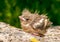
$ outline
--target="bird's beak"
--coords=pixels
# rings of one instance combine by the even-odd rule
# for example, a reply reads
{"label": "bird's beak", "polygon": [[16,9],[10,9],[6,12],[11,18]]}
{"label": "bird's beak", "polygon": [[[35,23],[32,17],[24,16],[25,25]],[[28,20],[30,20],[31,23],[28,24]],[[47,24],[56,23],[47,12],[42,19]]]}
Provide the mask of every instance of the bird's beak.
{"label": "bird's beak", "polygon": [[19,16],[20,20],[25,21],[27,20],[21,16]]}

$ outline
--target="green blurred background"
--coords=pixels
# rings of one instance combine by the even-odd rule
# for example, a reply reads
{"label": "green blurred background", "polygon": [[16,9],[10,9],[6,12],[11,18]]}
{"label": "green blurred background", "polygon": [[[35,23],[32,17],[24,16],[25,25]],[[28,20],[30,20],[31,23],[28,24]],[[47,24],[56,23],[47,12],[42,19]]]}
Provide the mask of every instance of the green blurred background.
{"label": "green blurred background", "polygon": [[8,23],[13,26],[17,27],[21,27],[20,24],[20,22],[18,16],[21,15],[22,10],[25,8],[29,9],[31,12],[35,12],[36,9],[39,13],[40,14],[45,13],[43,14],[47,14],[47,15],[53,23],[53,25],[60,25],[60,0],[0,0],[0,22],[3,22]]}

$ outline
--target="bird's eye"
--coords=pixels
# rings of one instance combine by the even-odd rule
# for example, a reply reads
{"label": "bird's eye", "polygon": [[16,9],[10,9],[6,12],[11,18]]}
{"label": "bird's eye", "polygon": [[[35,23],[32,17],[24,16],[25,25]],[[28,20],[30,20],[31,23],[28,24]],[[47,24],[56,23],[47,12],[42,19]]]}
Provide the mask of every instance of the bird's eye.
{"label": "bird's eye", "polygon": [[30,19],[25,19],[28,21]]}

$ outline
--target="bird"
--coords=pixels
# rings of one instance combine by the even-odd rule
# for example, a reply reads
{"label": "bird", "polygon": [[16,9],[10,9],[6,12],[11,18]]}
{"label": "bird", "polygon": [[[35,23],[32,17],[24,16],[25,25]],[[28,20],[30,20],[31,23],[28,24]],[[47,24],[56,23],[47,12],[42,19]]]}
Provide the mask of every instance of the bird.
{"label": "bird", "polygon": [[23,30],[24,31],[33,35],[38,36],[44,36],[44,34],[49,26],[51,26],[52,22],[49,20],[47,16],[43,14],[41,15],[40,15],[37,13],[32,13],[28,10],[26,9],[22,11],[22,15],[20,16],[19,17],[21,24],[21,26]]}

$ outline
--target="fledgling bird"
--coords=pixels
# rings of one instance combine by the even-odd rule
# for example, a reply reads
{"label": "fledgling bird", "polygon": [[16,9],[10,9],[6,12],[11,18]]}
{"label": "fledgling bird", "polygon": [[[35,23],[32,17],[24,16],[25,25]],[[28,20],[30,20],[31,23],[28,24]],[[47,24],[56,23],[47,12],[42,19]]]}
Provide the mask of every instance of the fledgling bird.
{"label": "fledgling bird", "polygon": [[34,14],[25,9],[25,11],[24,9],[21,16],[19,16],[21,22],[21,26],[22,28],[25,32],[33,34],[37,36],[41,36],[45,34],[43,33],[45,33],[47,28],[52,24],[52,21],[51,23],[46,15],[39,15],[34,13]]}

